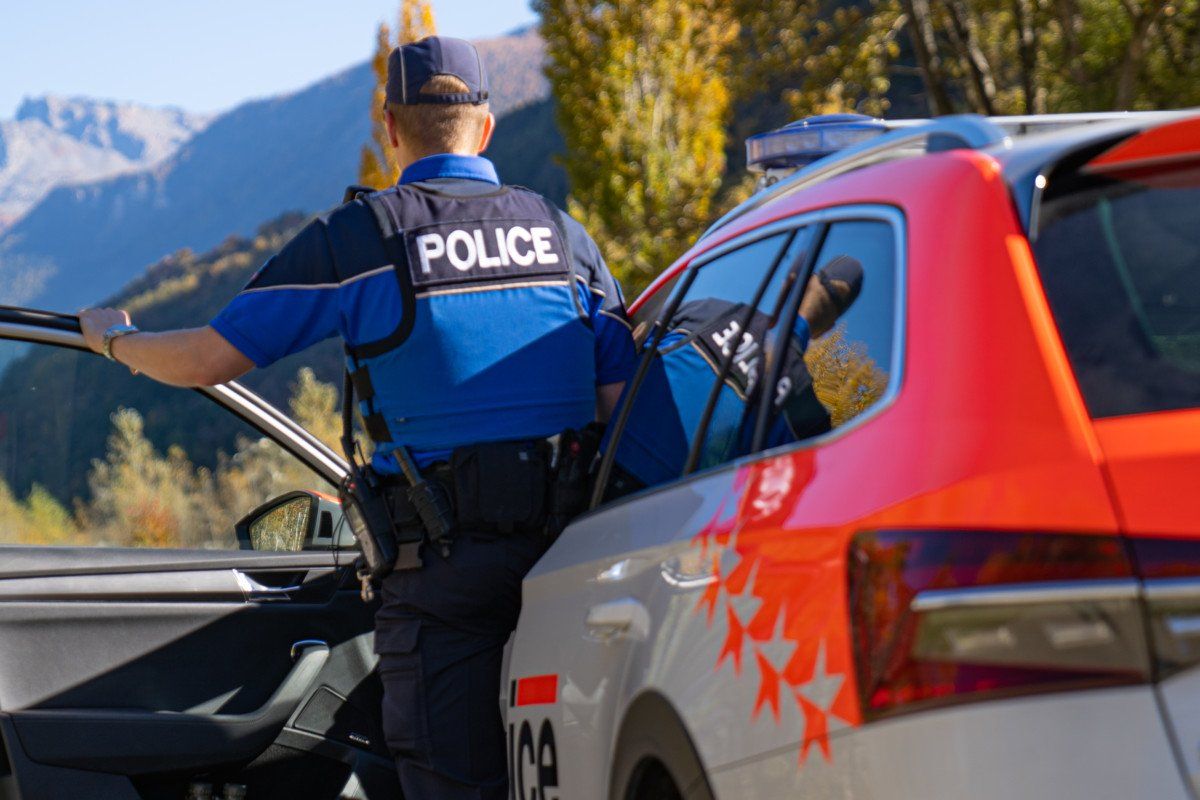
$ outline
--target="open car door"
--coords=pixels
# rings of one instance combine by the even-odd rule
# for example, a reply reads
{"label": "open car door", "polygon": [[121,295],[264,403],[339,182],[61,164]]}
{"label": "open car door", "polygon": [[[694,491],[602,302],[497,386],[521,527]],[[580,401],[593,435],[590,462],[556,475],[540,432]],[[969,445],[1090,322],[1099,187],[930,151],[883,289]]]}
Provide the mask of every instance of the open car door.
{"label": "open car door", "polygon": [[0,309],[0,799],[144,800],[188,797],[195,783],[246,786],[248,798],[388,798],[400,796],[380,726],[380,690],[372,647],[374,605],[363,604],[353,572],[354,545],[331,493],[345,466],[331,450],[258,396],[234,384],[194,392],[161,386],[85,350],[75,318],[17,309]]}

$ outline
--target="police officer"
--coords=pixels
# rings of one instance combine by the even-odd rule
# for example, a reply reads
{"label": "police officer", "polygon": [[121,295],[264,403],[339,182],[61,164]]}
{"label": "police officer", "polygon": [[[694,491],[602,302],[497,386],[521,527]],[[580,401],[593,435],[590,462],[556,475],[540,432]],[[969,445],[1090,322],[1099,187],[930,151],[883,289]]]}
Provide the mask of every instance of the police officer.
{"label": "police officer", "polygon": [[[207,328],[155,333],[138,332],[124,312],[102,308],[80,314],[88,345],[157,380],[182,386],[219,384],[336,335],[342,336],[369,434],[376,444],[371,466],[386,477],[397,474],[396,448],[406,445],[425,475],[443,483],[456,502],[457,529],[449,548],[423,547],[421,569],[393,573],[384,581],[375,641],[384,688],[384,726],[406,799],[502,798],[507,795],[505,741],[498,700],[502,649],[518,618],[521,579],[544,549],[545,438],[608,417],[636,363],[621,292],[583,228],[533,191],[501,185],[492,163],[480,156],[494,131],[484,66],[471,43],[442,36],[394,49],[389,58],[384,121],[402,173],[397,187],[353,201],[313,221],[268,262]],[[414,525],[411,509],[396,508],[397,516]]]}

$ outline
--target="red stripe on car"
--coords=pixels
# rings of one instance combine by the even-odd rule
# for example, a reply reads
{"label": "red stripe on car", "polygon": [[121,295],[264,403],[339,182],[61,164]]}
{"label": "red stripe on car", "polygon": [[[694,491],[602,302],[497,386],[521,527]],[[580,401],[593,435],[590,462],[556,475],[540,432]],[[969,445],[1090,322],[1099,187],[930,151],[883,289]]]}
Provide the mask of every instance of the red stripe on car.
{"label": "red stripe on car", "polygon": [[557,701],[557,675],[548,675],[532,676],[519,679],[517,683],[516,705],[520,706],[544,704],[551,704]]}

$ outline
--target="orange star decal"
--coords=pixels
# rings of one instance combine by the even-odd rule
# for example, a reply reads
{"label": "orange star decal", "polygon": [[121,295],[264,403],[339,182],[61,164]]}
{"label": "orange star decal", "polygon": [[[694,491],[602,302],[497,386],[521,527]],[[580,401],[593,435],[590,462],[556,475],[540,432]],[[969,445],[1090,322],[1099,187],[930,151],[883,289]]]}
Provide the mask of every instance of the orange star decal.
{"label": "orange star decal", "polygon": [[844,551],[841,538],[807,529],[802,536],[787,530],[787,518],[795,497],[815,474],[810,460],[802,453],[746,467],[735,483],[732,496],[737,498],[737,514],[728,514],[728,498],[693,542],[712,563],[713,580],[703,591],[695,611],[704,610],[708,624],[724,626],[725,636],[715,667],[719,669],[728,658],[734,662],[734,680],[749,679],[742,673],[742,652],[749,642],[760,681],[754,705],[747,718],[756,719],[764,707],[770,707],[777,724],[781,718],[781,703],[794,702],[804,718],[804,736],[798,756],[802,764],[815,744],[826,760],[833,760],[829,735],[831,724],[857,725],[859,712],[850,686],[850,644],[847,620]]}

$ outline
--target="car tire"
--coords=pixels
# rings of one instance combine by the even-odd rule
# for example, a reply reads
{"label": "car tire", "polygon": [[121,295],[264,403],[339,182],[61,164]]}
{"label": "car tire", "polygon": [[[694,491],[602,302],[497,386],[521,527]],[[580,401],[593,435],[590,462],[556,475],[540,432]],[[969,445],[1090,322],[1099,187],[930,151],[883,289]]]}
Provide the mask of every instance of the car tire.
{"label": "car tire", "polygon": [[658,694],[646,694],[635,700],[624,717],[614,756],[609,793],[610,800],[714,800],[700,759],[681,719],[668,702]]}

